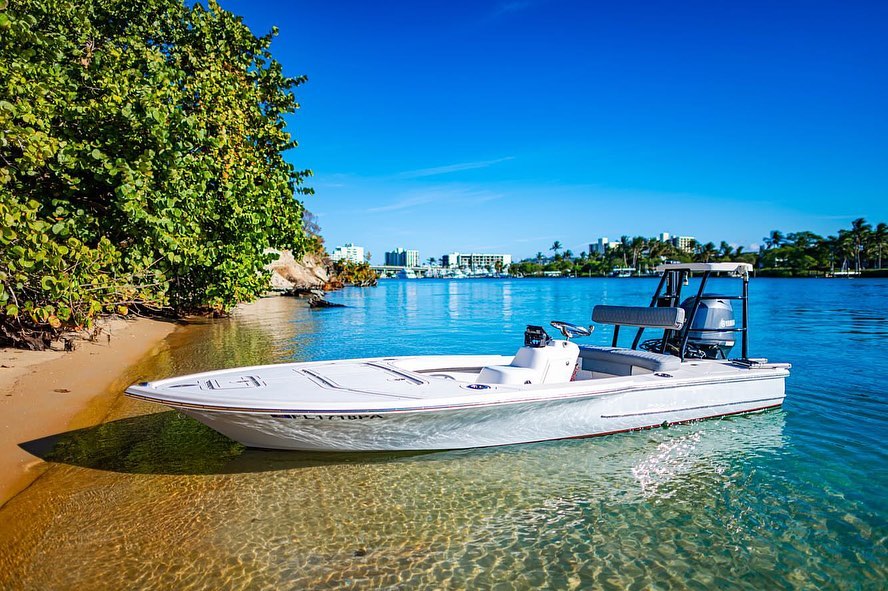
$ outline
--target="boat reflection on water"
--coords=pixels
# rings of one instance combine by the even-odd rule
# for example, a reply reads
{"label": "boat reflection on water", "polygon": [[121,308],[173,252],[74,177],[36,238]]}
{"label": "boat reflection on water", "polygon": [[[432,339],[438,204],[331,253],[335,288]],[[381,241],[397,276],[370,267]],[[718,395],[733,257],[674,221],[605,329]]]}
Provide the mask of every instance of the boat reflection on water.
{"label": "boat reflection on water", "polygon": [[459,460],[463,465],[459,471],[465,474],[474,488],[482,481],[489,481],[491,489],[524,490],[531,495],[565,491],[564,485],[576,494],[590,498],[628,501],[673,496],[682,489],[686,490],[720,481],[743,469],[748,460],[778,453],[785,443],[784,429],[785,415],[782,410],[699,422],[660,429],[579,440],[476,450],[455,451],[403,458],[410,462],[438,461],[442,455]]}
{"label": "boat reflection on water", "polygon": [[[480,449],[430,452],[331,453],[244,449],[242,453],[216,469],[224,473],[266,472],[334,467],[338,465],[365,466],[388,477],[400,473],[399,489],[427,486],[429,479],[441,477],[441,486],[450,494],[477,494],[486,489],[491,495],[507,489],[512,494],[523,492],[532,496],[564,492],[564,486],[587,497],[614,497],[625,503],[631,496],[639,499],[674,495],[679,488],[690,488],[722,479],[751,459],[777,453],[785,444],[783,411],[769,411],[763,413],[739,416],[605,437]],[[417,489],[416,494],[428,494]]]}
{"label": "boat reflection on water", "polygon": [[[675,481],[687,477],[698,479],[723,473],[746,460],[777,452],[784,444],[784,412],[778,410],[603,437],[479,449],[430,452],[395,452],[339,453],[248,449],[173,411],[129,417],[55,437],[52,451],[41,455],[49,461],[111,472],[150,474],[240,474],[321,469],[332,470],[341,464],[353,467],[387,465],[384,474],[402,473],[404,487],[412,481],[406,470],[418,476],[428,468],[434,473],[447,466],[447,488],[486,486],[516,490],[543,491],[559,483],[571,483],[572,488],[601,485],[600,494],[655,496]],[[48,448],[42,439],[22,446],[33,451]]]}
{"label": "boat reflection on water", "polygon": [[[0,532],[10,543],[0,555],[0,588],[14,588],[25,580],[37,588],[70,588],[83,581],[102,581],[105,588],[125,588],[132,579],[134,555],[153,568],[138,580],[147,587],[173,588],[187,569],[196,555],[203,563],[193,589],[223,588],[232,580],[246,580],[251,588],[340,588],[343,581],[362,581],[363,588],[489,588],[502,579],[516,579],[516,588],[537,588],[552,580],[553,588],[571,588],[575,582],[623,588],[663,578],[659,565],[669,568],[668,582],[677,584],[700,571],[699,556],[718,548],[752,547],[764,533],[745,518],[764,497],[770,514],[787,510],[772,500],[785,497],[782,491],[766,491],[771,477],[760,467],[772,465],[786,443],[782,410],[596,438],[445,452],[319,453],[246,449],[178,413],[167,412],[126,418],[62,436],[50,459],[61,466],[36,482],[25,496],[0,511]],[[71,555],[90,556],[73,569],[65,558]],[[31,568],[34,548],[42,553],[39,569]],[[780,555],[765,552],[770,563]]]}

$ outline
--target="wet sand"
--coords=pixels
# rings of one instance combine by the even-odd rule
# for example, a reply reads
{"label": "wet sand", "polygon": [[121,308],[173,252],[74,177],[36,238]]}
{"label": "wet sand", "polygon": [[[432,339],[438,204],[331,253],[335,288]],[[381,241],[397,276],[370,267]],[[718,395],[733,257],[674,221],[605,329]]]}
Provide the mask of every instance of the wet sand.
{"label": "wet sand", "polygon": [[20,444],[37,440],[75,429],[96,425],[102,421],[121,392],[128,385],[125,369],[153,351],[176,327],[175,323],[138,318],[113,320],[106,325],[96,342],[78,341],[76,350],[68,353],[57,351],[28,351],[5,348],[0,349],[0,507],[42,475],[48,467],[47,463],[23,449]]}

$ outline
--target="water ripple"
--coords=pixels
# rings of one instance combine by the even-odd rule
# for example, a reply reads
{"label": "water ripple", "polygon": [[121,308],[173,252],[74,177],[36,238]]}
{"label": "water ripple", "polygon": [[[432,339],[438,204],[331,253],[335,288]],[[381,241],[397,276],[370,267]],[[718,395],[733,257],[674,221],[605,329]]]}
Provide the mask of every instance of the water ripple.
{"label": "water ripple", "polygon": [[[594,439],[477,450],[412,454],[312,454],[247,450],[184,416],[143,403],[122,401],[107,424],[63,435],[49,457],[53,469],[0,511],[0,589],[118,589],[122,588],[231,589],[883,589],[888,575],[888,540],[884,495],[888,483],[884,376],[888,360],[882,349],[888,281],[753,280],[752,353],[794,363],[784,410]],[[651,280],[525,280],[521,281],[388,282],[376,290],[345,290],[330,296],[350,307],[313,312],[285,298],[268,299],[227,321],[204,324],[173,335],[159,354],[133,370],[133,381],[215,368],[290,360],[379,355],[514,350],[525,325],[557,318],[584,324],[595,302],[645,304]],[[590,341],[605,345],[610,335],[597,332]]]}

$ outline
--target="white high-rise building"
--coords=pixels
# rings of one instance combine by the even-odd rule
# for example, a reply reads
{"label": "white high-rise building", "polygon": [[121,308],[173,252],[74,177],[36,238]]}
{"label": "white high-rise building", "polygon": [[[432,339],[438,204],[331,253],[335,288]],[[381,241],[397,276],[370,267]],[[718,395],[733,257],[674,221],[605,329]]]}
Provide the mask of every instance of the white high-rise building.
{"label": "white high-rise building", "polygon": [[402,248],[397,248],[392,251],[385,253],[385,265],[390,266],[417,267],[420,265],[419,254],[418,250],[406,250]]}
{"label": "white high-rise building", "polygon": [[332,253],[331,258],[334,262],[343,261],[350,261],[356,263],[364,263],[365,252],[363,247],[355,245],[351,243],[346,243],[345,245],[336,247]]}
{"label": "white high-rise building", "polygon": [[693,243],[695,242],[695,238],[691,236],[674,236],[672,239],[672,243],[675,248],[681,251],[686,252],[693,252]]}
{"label": "white high-rise building", "polygon": [[602,237],[598,239],[597,243],[589,243],[589,254],[597,254],[602,255],[606,253],[609,249],[614,247],[616,245],[609,243],[608,237]]}
{"label": "white high-rise building", "polygon": [[497,268],[497,263],[500,263],[502,271],[508,269],[512,262],[512,258],[511,254],[499,254],[477,253],[466,254],[454,252],[442,256],[443,267],[458,268],[473,270],[487,270],[488,268],[492,270]]}

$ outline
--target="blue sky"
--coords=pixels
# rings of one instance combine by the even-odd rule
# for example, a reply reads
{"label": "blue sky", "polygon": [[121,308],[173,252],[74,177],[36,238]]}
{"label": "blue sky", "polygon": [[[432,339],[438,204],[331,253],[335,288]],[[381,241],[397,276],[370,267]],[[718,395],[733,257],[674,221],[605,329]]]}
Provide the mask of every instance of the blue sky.
{"label": "blue sky", "polygon": [[888,1],[573,2],[563,1],[266,2],[222,1],[222,6],[240,15],[257,35],[276,25],[281,30],[271,49],[289,75],[307,74],[309,82],[297,90],[302,109],[289,120],[289,129],[301,145],[288,156],[297,168],[312,168],[315,193],[304,201],[318,216],[329,248],[349,241],[367,247],[379,263],[385,251],[399,246],[418,249],[423,259],[456,250],[508,252],[519,258],[547,251],[555,239],[577,253],[600,236],[679,234],[750,247],[773,229],[833,234],[856,217],[888,222]]}

